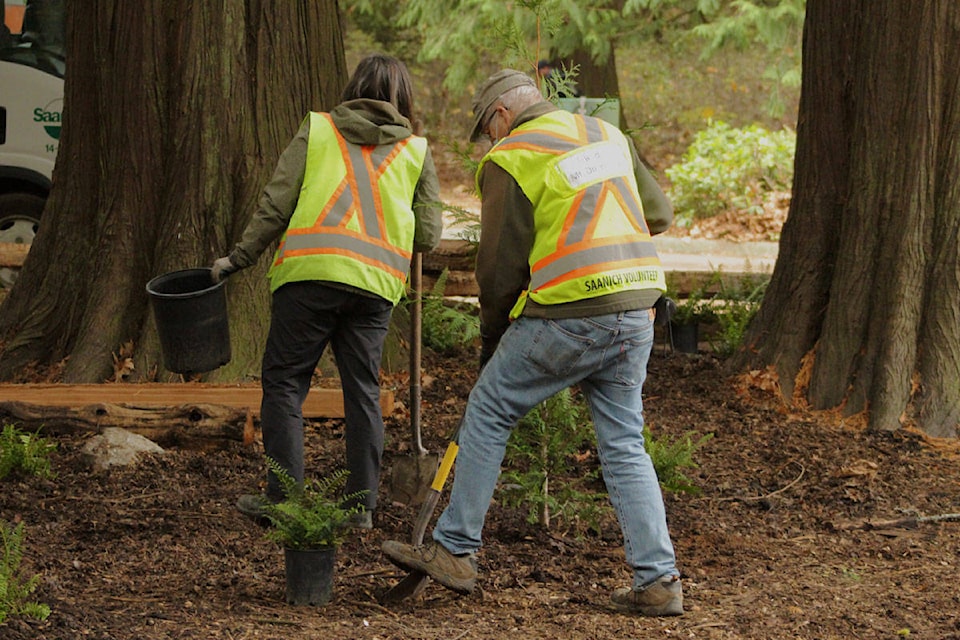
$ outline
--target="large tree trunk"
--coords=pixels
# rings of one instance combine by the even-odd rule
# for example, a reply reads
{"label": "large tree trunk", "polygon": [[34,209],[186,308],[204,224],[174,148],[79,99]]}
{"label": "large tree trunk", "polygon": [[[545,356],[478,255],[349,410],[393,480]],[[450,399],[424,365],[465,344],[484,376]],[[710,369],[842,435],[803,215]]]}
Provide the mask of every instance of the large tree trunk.
{"label": "large tree trunk", "polygon": [[[328,109],[336,104],[347,76],[336,0],[223,0],[208,2],[90,0],[68,3],[68,73],[66,78],[64,122],[53,187],[40,228],[16,285],[0,309],[0,379],[19,379],[31,368],[61,367],[64,382],[102,381],[113,373],[112,354],[132,340],[137,373],[166,380],[145,286],[152,277],[169,271],[208,265],[231,248],[254,211],[260,193],[278,157],[309,109]],[[233,361],[213,375],[232,379],[257,371],[269,318],[269,299],[264,277],[268,254],[259,267],[237,275],[228,284]]]}
{"label": "large tree trunk", "polygon": [[775,366],[785,399],[821,409],[841,407],[847,416],[866,410],[871,428],[895,429],[911,421],[933,436],[957,437],[960,415],[960,129],[960,5],[954,0],[892,0],[888,2],[810,0],[807,5],[793,203],[782,235],[779,258],[765,299],[747,337],[748,348],[733,362],[737,366]]}

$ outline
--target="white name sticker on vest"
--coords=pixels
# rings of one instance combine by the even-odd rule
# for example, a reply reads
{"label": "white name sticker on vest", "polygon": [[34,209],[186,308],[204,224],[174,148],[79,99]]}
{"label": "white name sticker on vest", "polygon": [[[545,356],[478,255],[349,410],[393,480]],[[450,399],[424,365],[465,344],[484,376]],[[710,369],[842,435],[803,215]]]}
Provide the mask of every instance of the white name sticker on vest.
{"label": "white name sticker on vest", "polygon": [[559,160],[556,166],[572,188],[577,189],[584,185],[620,176],[628,175],[632,168],[628,159],[623,154],[617,144],[612,142],[604,142],[587,146]]}

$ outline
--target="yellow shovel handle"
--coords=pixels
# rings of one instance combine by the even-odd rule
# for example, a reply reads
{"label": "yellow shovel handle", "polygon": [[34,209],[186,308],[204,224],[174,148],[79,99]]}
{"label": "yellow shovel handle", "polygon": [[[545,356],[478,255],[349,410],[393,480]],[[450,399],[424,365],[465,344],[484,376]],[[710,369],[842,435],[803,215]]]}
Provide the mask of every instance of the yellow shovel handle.
{"label": "yellow shovel handle", "polygon": [[441,492],[456,458],[459,448],[456,442],[450,441],[440,464],[431,487],[434,491]]}

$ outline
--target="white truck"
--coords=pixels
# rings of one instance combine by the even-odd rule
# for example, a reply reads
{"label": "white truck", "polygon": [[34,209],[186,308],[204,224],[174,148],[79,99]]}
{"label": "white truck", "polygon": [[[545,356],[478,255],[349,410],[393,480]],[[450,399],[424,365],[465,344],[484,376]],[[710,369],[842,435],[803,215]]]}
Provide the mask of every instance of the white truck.
{"label": "white truck", "polygon": [[[31,243],[38,227],[49,190],[58,147],[62,116],[65,63],[65,0],[1,0],[4,8],[4,20],[0,28],[0,243]],[[9,285],[12,273],[5,268],[0,271],[0,284]]]}

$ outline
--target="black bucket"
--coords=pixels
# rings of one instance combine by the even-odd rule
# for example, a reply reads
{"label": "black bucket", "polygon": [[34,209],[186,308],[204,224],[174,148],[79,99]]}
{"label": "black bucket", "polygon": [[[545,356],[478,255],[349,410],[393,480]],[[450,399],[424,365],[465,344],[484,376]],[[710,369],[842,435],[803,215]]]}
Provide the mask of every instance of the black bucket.
{"label": "black bucket", "polygon": [[224,281],[213,284],[210,268],[195,268],[171,272],[154,278],[147,283],[146,290],[151,297],[154,316],[157,325],[165,367],[171,372],[189,374],[211,371],[229,362],[231,355],[228,317]]}

